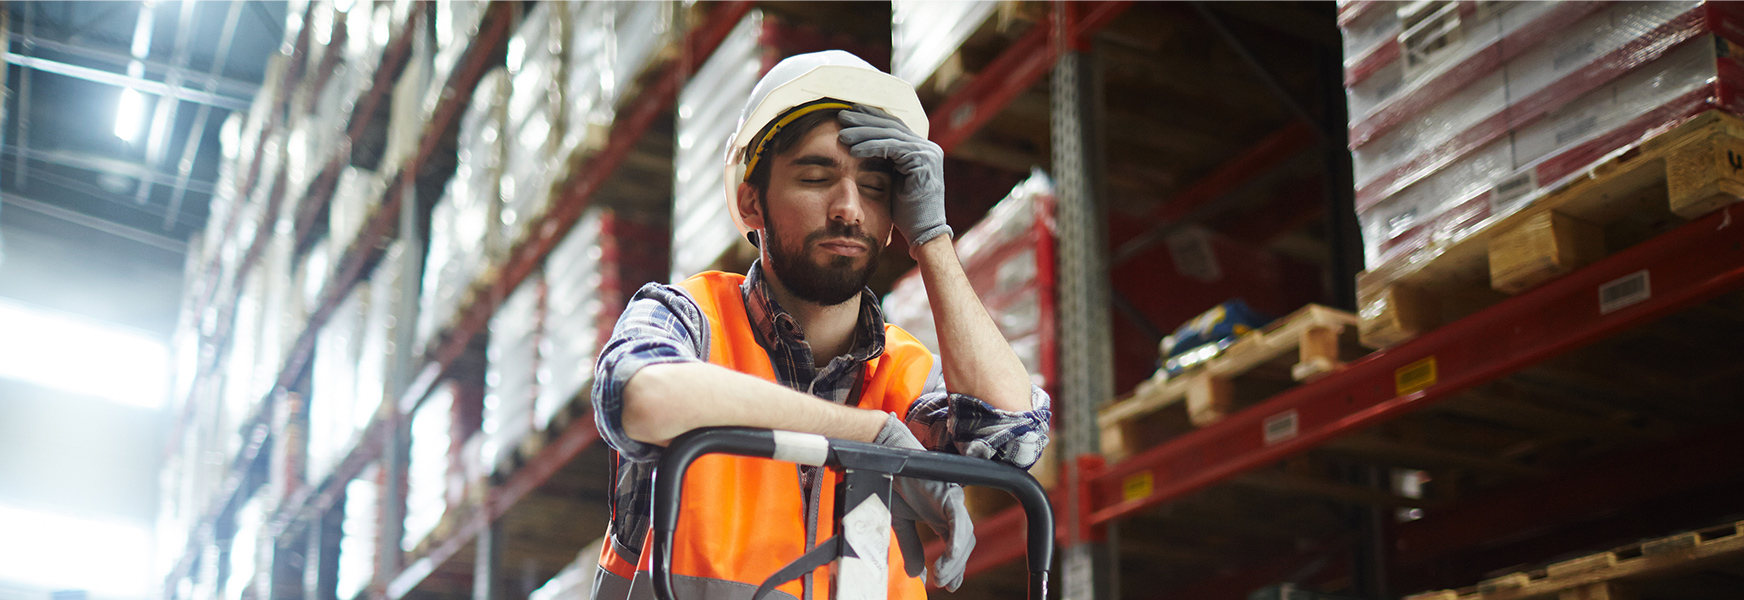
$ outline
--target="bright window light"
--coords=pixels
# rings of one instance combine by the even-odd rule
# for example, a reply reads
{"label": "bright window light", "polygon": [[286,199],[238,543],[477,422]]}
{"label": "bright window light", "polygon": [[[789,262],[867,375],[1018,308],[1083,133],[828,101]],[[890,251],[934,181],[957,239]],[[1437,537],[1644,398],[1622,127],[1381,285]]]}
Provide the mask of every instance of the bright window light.
{"label": "bright window light", "polygon": [[21,380],[64,391],[90,395],[151,409],[161,408],[167,390],[169,367],[167,347],[160,341],[133,331],[72,316],[0,300],[0,378]]}
{"label": "bright window light", "polygon": [[0,580],[56,589],[81,589],[94,594],[128,597],[145,597],[151,592],[151,535],[141,526],[23,510],[0,506],[0,531],[5,532],[0,548]]}
{"label": "bright window light", "polygon": [[130,143],[134,142],[137,138],[144,120],[145,104],[143,95],[135,89],[127,88],[122,90],[117,107],[113,133],[119,138]]}

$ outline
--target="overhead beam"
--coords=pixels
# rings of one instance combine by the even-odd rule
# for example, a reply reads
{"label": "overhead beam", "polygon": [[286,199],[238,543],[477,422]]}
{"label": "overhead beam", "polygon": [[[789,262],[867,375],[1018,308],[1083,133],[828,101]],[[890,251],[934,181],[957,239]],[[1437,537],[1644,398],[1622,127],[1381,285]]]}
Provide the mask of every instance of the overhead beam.
{"label": "overhead beam", "polygon": [[[140,61],[148,73],[156,73],[167,79],[171,74],[179,72],[188,85],[207,89],[224,96],[239,98],[251,98],[259,92],[260,85],[246,81],[195,71],[191,69],[180,69],[165,63],[148,59]],[[10,38],[11,43],[95,61],[102,61],[122,67],[135,60],[127,54],[36,37],[27,32],[25,35],[15,35]],[[221,60],[216,63],[220,67],[225,64]]]}
{"label": "overhead beam", "polygon": [[[0,147],[0,152],[17,155],[29,159],[97,173],[106,173],[167,185],[175,181],[174,177],[168,174],[156,172],[139,163],[132,162],[85,154],[60,151],[49,151],[9,146]],[[215,192],[215,183],[210,181],[188,181],[187,190],[192,192],[211,195]]]}
{"label": "overhead beam", "polygon": [[24,67],[71,77],[132,89],[161,97],[174,97],[184,100],[210,105],[235,111],[247,111],[250,105],[250,100],[221,95],[183,86],[171,86],[165,83],[118,73],[13,53],[6,52],[3,57],[6,62]]}
{"label": "overhead beam", "polygon": [[128,240],[178,253],[185,253],[187,249],[187,242],[149,232],[142,231],[67,209],[12,194],[0,194],[0,199],[7,205],[27,210],[82,226]]}

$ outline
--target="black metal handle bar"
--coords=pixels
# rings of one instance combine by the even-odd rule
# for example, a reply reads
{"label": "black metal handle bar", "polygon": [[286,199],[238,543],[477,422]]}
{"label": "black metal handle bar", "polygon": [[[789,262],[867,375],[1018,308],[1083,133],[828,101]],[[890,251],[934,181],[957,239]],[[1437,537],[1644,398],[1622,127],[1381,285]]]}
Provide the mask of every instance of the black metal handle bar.
{"label": "black metal handle bar", "polygon": [[1028,539],[1029,599],[1045,600],[1048,574],[1054,548],[1054,518],[1044,488],[1026,472],[1006,464],[945,453],[913,450],[764,429],[741,427],[715,427],[692,430],[676,438],[665,451],[654,476],[651,577],[657,599],[674,600],[671,564],[684,475],[691,463],[703,455],[717,453],[782,460],[815,466],[846,466],[874,470],[899,476],[989,487],[1004,490],[1016,497],[1026,514]]}

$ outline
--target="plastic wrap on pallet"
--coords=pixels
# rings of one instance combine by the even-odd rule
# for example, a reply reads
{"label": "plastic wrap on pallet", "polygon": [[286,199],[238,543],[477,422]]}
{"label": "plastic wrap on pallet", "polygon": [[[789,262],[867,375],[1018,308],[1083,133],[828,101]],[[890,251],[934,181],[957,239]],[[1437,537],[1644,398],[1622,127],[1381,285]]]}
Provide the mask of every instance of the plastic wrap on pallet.
{"label": "plastic wrap on pallet", "polygon": [[646,223],[620,212],[598,209],[586,214],[547,258],[543,272],[547,287],[546,314],[541,334],[538,399],[535,404],[535,425],[542,428],[559,412],[587,388],[600,344],[612,329],[631,295],[645,283],[662,279],[665,275],[667,250],[662,240],[666,234],[664,227]]}
{"label": "plastic wrap on pallet", "polygon": [[570,9],[568,3],[544,3],[534,7],[510,41],[506,60],[511,80],[506,119],[506,152],[500,187],[503,204],[499,218],[509,241],[519,239],[535,217],[549,204],[552,186],[561,173],[564,135],[563,128],[567,108],[564,94],[563,41],[568,30]]}
{"label": "plastic wrap on pallet", "polygon": [[432,211],[432,222],[415,343],[420,352],[455,313],[467,290],[489,265],[499,263],[508,251],[501,228],[499,186],[506,147],[504,135],[509,80],[506,69],[498,68],[486,73],[481,79],[462,118],[457,136],[457,169]]}
{"label": "plastic wrap on pallet", "polygon": [[738,233],[727,211],[722,167],[725,149],[747,97],[761,74],[762,50],[757,41],[763,28],[761,11],[751,10],[724,39],[716,51],[697,71],[679,95],[674,162],[674,207],[672,280],[677,281],[709,268],[728,250],[738,244],[747,244]]}
{"label": "plastic wrap on pallet", "polygon": [[389,386],[399,381],[395,358],[398,325],[395,319],[402,302],[400,285],[405,259],[404,242],[396,240],[388,247],[368,283],[370,300],[360,329],[359,356],[357,365],[355,401],[353,416],[354,422],[366,423],[375,414],[386,395],[398,392]]}
{"label": "plastic wrap on pallet", "polygon": [[998,3],[989,1],[967,2],[939,2],[923,0],[894,0],[892,4],[892,46],[891,61],[893,74],[917,86],[923,84],[993,13]]}
{"label": "plastic wrap on pallet", "polygon": [[[973,287],[1009,343],[1039,386],[1051,384],[1045,378],[1051,369],[1044,340],[1051,325],[1046,317],[1053,293],[1044,262],[1051,260],[1052,232],[1048,229],[1055,201],[1053,183],[1047,175],[1036,169],[1029,178],[1017,185],[1006,198],[995,205],[981,221],[959,236],[956,242],[957,252]],[[927,291],[917,269],[901,277],[882,303],[887,321],[905,329],[937,354],[938,348],[936,325],[928,302]]]}
{"label": "plastic wrap on pallet", "polygon": [[339,304],[317,335],[315,352],[312,359],[309,407],[309,438],[307,456],[308,473],[311,480],[317,481],[326,476],[350,446],[352,439],[368,422],[357,417],[358,361],[362,339],[363,320],[368,310],[370,289],[360,285]]}
{"label": "plastic wrap on pallet", "polygon": [[346,167],[341,171],[329,204],[329,222],[328,241],[330,255],[336,257],[343,256],[345,250],[361,232],[374,209],[382,203],[388,182],[376,172],[355,167]]}
{"label": "plastic wrap on pallet", "polygon": [[272,391],[283,368],[288,346],[300,331],[289,329],[299,324],[285,318],[293,285],[290,275],[290,261],[294,243],[288,235],[275,235],[268,245],[256,268],[260,272],[259,302],[260,310],[255,356],[256,370],[254,393],[263,397]]}
{"label": "plastic wrap on pallet", "polygon": [[337,600],[356,600],[374,577],[379,531],[379,486],[376,481],[377,468],[372,467],[365,470],[359,477],[347,483],[345,490],[337,572]]}
{"label": "plastic wrap on pallet", "polygon": [[1554,40],[1545,41],[1501,64],[1421,112],[1399,120],[1397,124],[1353,147],[1353,168],[1359,195],[1375,197],[1397,190],[1464,153],[1536,119],[1566,100],[1599,87],[1634,66],[1653,60],[1670,47],[1675,37],[1693,37],[1704,28],[1691,22],[1701,2],[1624,2],[1595,12],[1561,29]]}
{"label": "plastic wrap on pallet", "polygon": [[542,429],[591,379],[591,366],[597,355],[600,330],[599,316],[604,310],[604,296],[612,292],[605,286],[601,248],[603,211],[589,211],[554,249],[545,262],[548,313],[541,341],[538,374],[539,391],[534,408],[534,424]]}
{"label": "plastic wrap on pallet", "polygon": [[424,107],[425,94],[431,86],[433,52],[429,38],[423,28],[413,28],[410,34],[412,38],[407,62],[394,84],[387,130],[387,138],[378,170],[384,173],[395,173],[416,155],[430,113]]}
{"label": "plastic wrap on pallet", "polygon": [[1691,41],[1607,84],[1573,100],[1551,114],[1452,163],[1408,187],[1369,206],[1358,206],[1367,266],[1371,270],[1397,264],[1411,265],[1434,259],[1440,249],[1530,205],[1544,193],[1585,172],[1583,168],[1702,111],[1715,108],[1739,112],[1736,90],[1740,83],[1737,45],[1711,34]]}
{"label": "plastic wrap on pallet", "polygon": [[234,517],[235,532],[230,544],[228,577],[224,586],[225,600],[239,600],[260,595],[261,590],[255,589],[250,594],[250,588],[257,585],[262,544],[264,513],[264,495],[256,495],[239,507]]}
{"label": "plastic wrap on pallet", "polygon": [[470,44],[470,40],[478,34],[487,6],[485,2],[478,0],[437,0],[434,7],[434,30],[437,49],[434,58],[434,70],[436,85],[440,86],[447,80]]}
{"label": "plastic wrap on pallet", "polygon": [[482,429],[485,436],[482,451],[487,465],[499,465],[505,456],[512,454],[526,436],[534,429],[533,404],[537,394],[538,353],[543,307],[543,278],[535,275],[525,280],[499,307],[490,319],[490,334],[486,349],[487,367]]}
{"label": "plastic wrap on pallet", "polygon": [[673,13],[675,3],[667,1],[604,1],[569,4],[571,25],[565,48],[565,101],[564,148],[590,151],[602,147],[615,117],[615,107],[638,77],[654,62],[661,50],[670,46],[674,40]]}
{"label": "plastic wrap on pallet", "polygon": [[[1534,34],[1553,22],[1565,26],[1570,10],[1558,11],[1559,2],[1512,3],[1508,2],[1470,3],[1442,1],[1404,3],[1399,10],[1402,30],[1396,42],[1398,49],[1384,61],[1353,66],[1346,74],[1349,119],[1354,129],[1360,130],[1359,124],[1374,118],[1401,99],[1438,92],[1438,81],[1456,80],[1473,70],[1487,72],[1503,51],[1504,41],[1511,46],[1539,42],[1531,36],[1520,37],[1516,34]],[[1591,11],[1573,10],[1573,15]]]}
{"label": "plastic wrap on pallet", "polygon": [[406,509],[404,523],[404,537],[401,544],[403,550],[411,552],[436,529],[448,507],[446,490],[452,432],[454,394],[451,386],[443,385],[436,387],[411,417],[409,462],[407,468]]}

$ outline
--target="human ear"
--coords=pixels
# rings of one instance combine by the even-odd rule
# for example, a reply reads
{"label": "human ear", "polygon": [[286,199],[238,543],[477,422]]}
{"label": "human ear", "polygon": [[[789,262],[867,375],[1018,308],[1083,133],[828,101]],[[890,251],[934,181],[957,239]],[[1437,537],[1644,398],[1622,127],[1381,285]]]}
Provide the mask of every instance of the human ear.
{"label": "human ear", "polygon": [[737,188],[736,207],[743,222],[749,228],[757,230],[765,229],[764,217],[761,212],[761,204],[758,200],[758,192],[751,184],[741,182]]}

